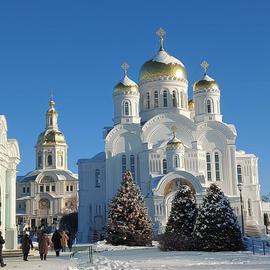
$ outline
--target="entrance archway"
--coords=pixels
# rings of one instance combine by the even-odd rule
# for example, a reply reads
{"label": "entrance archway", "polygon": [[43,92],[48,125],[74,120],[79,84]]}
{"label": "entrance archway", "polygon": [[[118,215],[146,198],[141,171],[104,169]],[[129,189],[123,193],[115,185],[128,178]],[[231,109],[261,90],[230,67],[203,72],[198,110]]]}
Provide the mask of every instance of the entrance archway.
{"label": "entrance archway", "polygon": [[[155,207],[155,218],[160,223],[158,231],[163,233],[170,213],[172,201],[180,185],[186,185],[190,187],[193,193],[196,197],[197,204],[198,202],[199,204],[205,190],[202,186],[198,178],[188,172],[184,171],[174,171],[176,172],[171,172],[162,177],[159,181],[155,189],[153,189],[154,203],[158,207]],[[161,210],[158,209],[163,209]]]}
{"label": "entrance archway", "polygon": [[188,186],[191,190],[195,198],[196,192],[193,186],[188,180],[181,178],[176,178],[171,181],[165,186],[164,193],[164,200],[165,212],[165,216],[166,222],[168,219],[171,211],[172,203],[172,202],[180,186],[184,185]]}

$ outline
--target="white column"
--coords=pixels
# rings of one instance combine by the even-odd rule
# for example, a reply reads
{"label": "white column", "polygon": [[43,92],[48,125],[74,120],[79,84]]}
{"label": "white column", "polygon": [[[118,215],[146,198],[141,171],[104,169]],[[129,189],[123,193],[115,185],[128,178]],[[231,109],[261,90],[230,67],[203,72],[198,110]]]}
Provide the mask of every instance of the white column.
{"label": "white column", "polygon": [[6,193],[5,191],[6,195],[7,193],[5,206],[6,218],[5,222],[6,238],[5,248],[8,249],[16,249],[17,247],[17,239],[16,218],[16,170],[14,169],[9,169],[7,170],[6,179]]}

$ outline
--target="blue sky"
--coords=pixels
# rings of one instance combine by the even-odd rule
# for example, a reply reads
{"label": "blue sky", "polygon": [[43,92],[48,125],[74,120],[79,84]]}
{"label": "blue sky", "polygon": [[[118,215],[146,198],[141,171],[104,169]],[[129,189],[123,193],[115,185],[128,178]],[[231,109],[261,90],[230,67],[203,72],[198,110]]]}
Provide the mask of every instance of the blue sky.
{"label": "blue sky", "polygon": [[165,46],[168,52],[181,60],[185,65],[187,70],[191,97],[191,85],[203,75],[199,65],[204,58],[210,63],[209,74],[217,80],[221,88],[223,118],[225,122],[235,124],[238,132],[237,147],[256,154],[259,158],[262,189],[263,194],[270,192],[269,139],[269,118],[270,78],[269,74],[270,52],[270,1],[209,1],[181,0],[153,1],[114,1],[28,0],[0,1],[0,114],[5,114],[8,120],[9,136],[19,140],[22,159],[18,169],[21,176],[35,167],[34,148],[38,136],[45,126],[45,115],[51,88],[53,88],[57,109],[59,113],[60,128],[65,134],[69,147],[69,166],[71,170],[77,171],[76,161],[80,158],[88,158],[103,149],[102,131],[103,127],[112,125],[112,88],[122,76],[121,63],[126,60],[130,66],[129,74],[132,79],[137,80],[141,65],[156,53],[158,46],[158,40],[154,32],[161,26],[166,30]]}

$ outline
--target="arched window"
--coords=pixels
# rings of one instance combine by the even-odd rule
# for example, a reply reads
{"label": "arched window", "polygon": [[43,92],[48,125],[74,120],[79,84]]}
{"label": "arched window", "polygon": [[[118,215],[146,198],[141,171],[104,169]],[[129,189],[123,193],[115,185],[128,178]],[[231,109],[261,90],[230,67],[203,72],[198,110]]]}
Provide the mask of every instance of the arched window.
{"label": "arched window", "polygon": [[50,153],[47,158],[47,160],[48,166],[52,166],[53,165],[52,162],[52,156]]}
{"label": "arched window", "polygon": [[41,168],[42,166],[42,157],[40,152],[38,155],[38,168]]}
{"label": "arched window", "polygon": [[185,107],[184,106],[184,97],[183,92],[180,93],[181,97],[181,108]]}
{"label": "arched window", "polygon": [[130,105],[128,101],[125,101],[124,104],[124,109],[123,107],[124,111],[124,115],[126,116],[129,116],[130,114]]}
{"label": "arched window", "polygon": [[134,181],[135,179],[135,157],[136,156],[132,155],[130,157],[130,170],[132,174],[133,178]]}
{"label": "arched window", "polygon": [[101,186],[100,171],[101,170],[97,169],[95,171],[95,185],[96,187],[100,187]]}
{"label": "arched window", "polygon": [[127,168],[127,164],[126,155],[122,155],[122,161],[121,159],[122,165],[122,174],[124,174],[124,172],[125,172]]}
{"label": "arched window", "polygon": [[155,108],[158,107],[158,93],[156,90],[154,93],[154,106]]}
{"label": "arched window", "polygon": [[176,91],[173,91],[172,96],[173,107],[177,107],[177,100],[176,95]]}
{"label": "arched window", "polygon": [[166,107],[168,106],[167,97],[167,92],[165,89],[163,92],[163,106]]}
{"label": "arched window", "polygon": [[242,179],[242,169],[241,165],[237,165],[237,173],[238,183],[242,183],[243,182]]}
{"label": "arched window", "polygon": [[179,157],[180,156],[176,155],[175,154],[174,159],[175,168],[179,168],[180,166],[180,162]]}
{"label": "arched window", "polygon": [[163,170],[163,174],[167,174],[167,160],[165,159],[163,159],[162,164]]}
{"label": "arched window", "polygon": [[207,179],[208,181],[212,181],[211,165],[211,157],[210,153],[207,153],[206,156],[207,174]]}
{"label": "arched window", "polygon": [[53,125],[53,120],[51,115],[49,118],[49,125]]}
{"label": "arched window", "polygon": [[248,199],[248,215],[251,216],[252,216],[252,206],[251,199]]}
{"label": "arched window", "polygon": [[217,152],[215,152],[215,167],[216,181],[220,181],[221,180],[220,173],[220,160],[219,153]]}
{"label": "arched window", "polygon": [[212,107],[211,100],[208,99],[207,102],[207,113],[212,113]]}
{"label": "arched window", "polygon": [[146,103],[147,109],[150,109],[150,96],[149,92],[147,92],[146,97]]}

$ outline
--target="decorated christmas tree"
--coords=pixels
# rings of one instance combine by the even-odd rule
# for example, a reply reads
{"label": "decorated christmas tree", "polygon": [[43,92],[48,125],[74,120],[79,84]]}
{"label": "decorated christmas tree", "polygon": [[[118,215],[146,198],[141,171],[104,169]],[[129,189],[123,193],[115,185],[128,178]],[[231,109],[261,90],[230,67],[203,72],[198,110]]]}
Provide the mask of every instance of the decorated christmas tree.
{"label": "decorated christmas tree", "polygon": [[161,237],[159,243],[162,250],[193,250],[192,232],[193,232],[197,214],[197,210],[194,196],[189,186],[185,185],[181,185],[172,202],[172,206],[169,218],[166,227],[165,233]]}
{"label": "decorated christmas tree", "polygon": [[201,250],[210,251],[234,251],[243,249],[243,244],[241,236],[241,233],[237,218],[230,205],[229,201],[221,190],[216,184],[212,184],[208,189],[200,209],[199,210],[197,219],[195,225],[193,236],[196,243],[197,249]]}
{"label": "decorated christmas tree", "polygon": [[147,246],[152,244],[152,226],[142,197],[140,191],[137,186],[133,181],[131,172],[126,171],[123,176],[121,186],[116,196],[112,199],[108,215],[107,236],[107,242],[113,245],[143,246]]}

